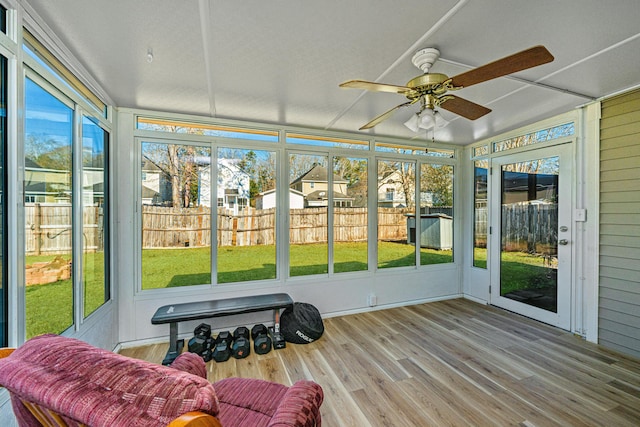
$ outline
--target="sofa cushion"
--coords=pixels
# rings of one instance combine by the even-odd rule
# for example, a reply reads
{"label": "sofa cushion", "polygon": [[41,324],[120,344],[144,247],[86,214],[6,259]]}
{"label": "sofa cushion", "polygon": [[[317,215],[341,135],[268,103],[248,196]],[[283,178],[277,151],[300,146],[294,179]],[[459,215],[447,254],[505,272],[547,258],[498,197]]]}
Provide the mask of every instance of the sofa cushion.
{"label": "sofa cushion", "polygon": [[220,406],[220,412],[218,416],[223,425],[234,425],[258,427],[292,426],[299,427],[310,427],[320,425],[320,416],[319,409],[323,399],[323,392],[319,385],[310,381],[299,381],[289,387],[279,384],[257,379],[241,378],[228,378],[214,383]]}
{"label": "sofa cushion", "polygon": [[186,352],[179,355],[171,364],[171,368],[177,369],[198,376],[202,378],[207,379],[207,374],[206,365],[202,357],[194,353]]}
{"label": "sofa cushion", "polygon": [[[190,411],[200,411],[215,415],[219,412],[218,402],[214,388],[206,379],[168,367],[130,358],[97,348],[78,340],[54,335],[44,335],[29,340],[0,363],[0,383],[12,392],[12,400],[17,396],[91,426],[153,426],[166,425],[178,416]],[[14,408],[20,402],[14,401]],[[20,404],[16,409],[21,412]]]}

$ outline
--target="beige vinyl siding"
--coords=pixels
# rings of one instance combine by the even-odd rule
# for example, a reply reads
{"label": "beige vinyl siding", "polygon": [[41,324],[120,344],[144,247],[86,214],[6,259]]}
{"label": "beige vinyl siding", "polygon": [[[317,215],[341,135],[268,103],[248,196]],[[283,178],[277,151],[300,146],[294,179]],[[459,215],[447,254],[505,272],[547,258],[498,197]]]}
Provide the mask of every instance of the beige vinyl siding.
{"label": "beige vinyl siding", "polygon": [[640,89],[602,102],[600,165],[600,195],[599,324],[599,344],[640,358]]}

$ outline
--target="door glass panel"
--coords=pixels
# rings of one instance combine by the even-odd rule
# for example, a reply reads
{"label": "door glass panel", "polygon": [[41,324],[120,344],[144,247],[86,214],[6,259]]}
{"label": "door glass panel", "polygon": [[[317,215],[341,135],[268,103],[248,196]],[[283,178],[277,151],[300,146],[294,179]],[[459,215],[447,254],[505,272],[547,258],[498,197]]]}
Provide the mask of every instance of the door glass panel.
{"label": "door glass panel", "polygon": [[557,277],[558,261],[557,254],[559,161],[559,157],[550,157],[541,159],[503,165],[501,169],[502,190],[501,195],[501,221],[500,296],[553,312],[557,312]]}

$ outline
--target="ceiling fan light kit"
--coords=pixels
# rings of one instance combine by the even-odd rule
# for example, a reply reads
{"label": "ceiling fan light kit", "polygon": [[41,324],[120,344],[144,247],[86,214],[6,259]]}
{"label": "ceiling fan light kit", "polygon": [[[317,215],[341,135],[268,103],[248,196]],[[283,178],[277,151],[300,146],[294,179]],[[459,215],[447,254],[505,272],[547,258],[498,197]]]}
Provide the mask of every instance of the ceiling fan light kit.
{"label": "ceiling fan light kit", "polygon": [[415,113],[410,116],[410,117],[404,124],[407,128],[414,132],[418,132],[420,128],[420,122],[421,118],[419,113]]}
{"label": "ceiling fan light kit", "polygon": [[438,107],[471,120],[476,120],[492,111],[488,108],[448,93],[463,88],[534,67],[553,61],[555,59],[544,46],[536,46],[508,56],[450,78],[443,74],[428,72],[441,53],[435,48],[425,48],[416,52],[412,58],[412,63],[424,73],[412,79],[405,86],[401,86],[360,80],[350,80],[340,84],[340,87],[361,89],[372,91],[397,93],[405,96],[409,101],[399,105],[378,116],[360,128],[360,130],[370,129],[393,115],[397,109],[421,102],[421,108],[419,112],[411,117],[404,125],[416,133],[419,128],[426,129],[433,127],[439,128],[449,123],[437,124],[435,107]]}

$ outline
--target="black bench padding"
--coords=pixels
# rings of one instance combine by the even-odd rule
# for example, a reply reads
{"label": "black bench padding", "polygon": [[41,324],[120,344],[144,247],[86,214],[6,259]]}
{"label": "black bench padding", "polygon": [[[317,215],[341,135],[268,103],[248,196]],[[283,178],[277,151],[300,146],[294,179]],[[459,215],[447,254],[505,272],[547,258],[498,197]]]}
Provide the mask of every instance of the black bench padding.
{"label": "black bench padding", "polygon": [[177,304],[173,304],[160,307],[151,319],[151,324],[161,324],[203,319],[204,318],[219,317],[275,309],[287,308],[293,305],[293,301],[289,295],[284,293],[273,294],[250,296],[216,300],[201,301]]}

